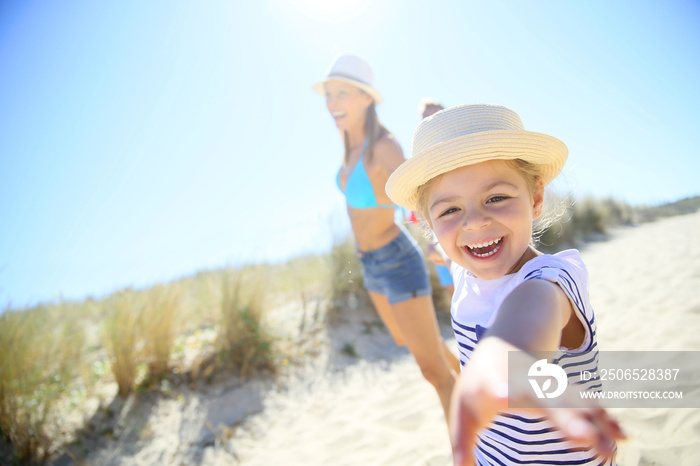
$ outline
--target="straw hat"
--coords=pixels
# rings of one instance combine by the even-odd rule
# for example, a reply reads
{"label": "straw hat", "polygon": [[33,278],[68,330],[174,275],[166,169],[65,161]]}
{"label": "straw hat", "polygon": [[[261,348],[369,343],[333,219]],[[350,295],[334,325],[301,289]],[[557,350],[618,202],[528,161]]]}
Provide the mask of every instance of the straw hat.
{"label": "straw hat", "polygon": [[541,166],[541,176],[545,186],[556,177],[566,162],[568,150],[565,144],[556,138],[543,134],[524,130],[520,117],[511,109],[503,106],[483,104],[473,104],[447,108],[421,121],[413,132],[412,157],[397,168],[388,179],[385,190],[394,203],[410,210],[417,210],[417,189],[434,177],[461,167],[495,159],[521,159]]}
{"label": "straw hat", "polygon": [[366,61],[356,55],[348,54],[341,54],[335,58],[328,70],[325,79],[313,85],[312,88],[320,94],[325,96],[325,83],[331,80],[336,80],[346,82],[356,86],[371,96],[374,100],[375,106],[382,102],[382,96],[374,87],[374,75],[371,67]]}

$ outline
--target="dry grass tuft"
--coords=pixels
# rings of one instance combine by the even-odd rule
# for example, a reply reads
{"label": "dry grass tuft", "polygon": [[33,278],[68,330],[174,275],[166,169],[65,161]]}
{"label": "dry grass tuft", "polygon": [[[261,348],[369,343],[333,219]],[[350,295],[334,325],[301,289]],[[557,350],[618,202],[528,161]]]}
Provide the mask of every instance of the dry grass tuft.
{"label": "dry grass tuft", "polygon": [[137,326],[142,310],[142,306],[138,301],[137,297],[133,290],[127,289],[115,293],[107,302],[107,313],[103,331],[103,342],[110,359],[111,369],[118,386],[118,394],[125,399],[133,390],[137,375],[137,367],[139,363],[138,339],[139,333]]}
{"label": "dry grass tuft", "polygon": [[[30,464],[44,461],[51,452],[53,441],[49,433],[52,410],[67,389],[80,362],[83,340],[75,314],[61,315],[42,306],[29,311],[13,311],[8,309],[0,315],[0,352],[2,359],[0,366],[0,431],[13,443],[19,461]],[[61,304],[53,310],[61,311]]]}
{"label": "dry grass tuft", "polygon": [[143,359],[146,363],[148,368],[148,377],[156,380],[166,376],[169,371],[171,356],[175,340],[179,333],[180,327],[180,317],[181,299],[183,292],[180,287],[167,287],[159,283],[145,294],[145,306],[141,314],[139,330],[141,340],[143,344]]}
{"label": "dry grass tuft", "polygon": [[242,270],[230,271],[223,276],[222,297],[218,343],[219,347],[220,361],[226,366],[238,369],[243,377],[263,370],[272,372],[276,370],[274,343],[274,339],[271,333],[264,323],[265,310],[263,304],[265,296],[265,281],[251,268],[243,268]]}

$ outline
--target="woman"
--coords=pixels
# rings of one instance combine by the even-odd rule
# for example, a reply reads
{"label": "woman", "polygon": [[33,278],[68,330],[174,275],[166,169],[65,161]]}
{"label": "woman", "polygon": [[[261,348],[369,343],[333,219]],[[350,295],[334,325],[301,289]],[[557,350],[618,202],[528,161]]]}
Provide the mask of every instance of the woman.
{"label": "woman", "polygon": [[392,135],[379,121],[375,108],[382,100],[381,94],[373,87],[373,73],[369,65],[359,57],[344,53],[332,63],[325,79],[312,87],[326,98],[327,107],[341,133],[345,151],[343,162],[336,179],[340,189],[346,196],[347,210],[363,272],[364,282],[374,306],[397,344],[408,347],[427,381],[434,385],[446,416],[449,411],[449,402],[459,363],[445,345],[440,336],[434,310],[428,273],[422,254],[416,242],[395,219],[395,207],[383,189],[391,173],[405,161],[400,145]]}

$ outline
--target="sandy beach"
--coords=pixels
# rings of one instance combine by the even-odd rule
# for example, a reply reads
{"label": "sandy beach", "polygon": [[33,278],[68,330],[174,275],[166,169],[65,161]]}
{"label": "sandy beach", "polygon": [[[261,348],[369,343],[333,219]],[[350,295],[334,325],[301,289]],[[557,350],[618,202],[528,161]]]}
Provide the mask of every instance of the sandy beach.
{"label": "sandy beach", "polygon": [[[358,312],[328,331],[321,329],[305,349],[316,354],[306,359],[304,365],[284,373],[277,381],[225,381],[189,391],[186,387],[170,398],[139,399],[140,420],[87,457],[87,464],[184,465],[450,465],[451,457],[446,427],[436,394],[424,380],[407,350],[394,346],[387,332],[373,324],[370,313]],[[597,315],[600,350],[700,350],[700,240],[700,212],[614,231],[608,240],[587,244],[581,251],[590,273],[592,302]],[[618,465],[700,465],[700,409],[617,409],[611,410],[631,438],[619,446]],[[271,317],[282,322],[299,322],[299,309],[281,309]],[[448,326],[443,326],[443,334],[453,349],[455,344]],[[357,355],[340,350],[349,342]]]}

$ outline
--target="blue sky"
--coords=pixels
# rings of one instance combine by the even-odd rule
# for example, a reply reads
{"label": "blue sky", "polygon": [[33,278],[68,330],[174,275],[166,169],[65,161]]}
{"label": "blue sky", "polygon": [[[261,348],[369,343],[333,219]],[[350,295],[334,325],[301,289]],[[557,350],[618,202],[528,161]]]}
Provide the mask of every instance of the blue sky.
{"label": "blue sky", "polygon": [[433,1],[367,0],[155,1],[28,1],[0,3],[0,270],[0,305],[17,307],[42,301],[100,296],[125,286],[141,286],[243,261],[276,260],[329,247],[331,237],[347,231],[343,200],[333,181],[343,153],[340,138],[320,96],[311,90],[337,52],[354,52],[367,58],[374,68],[377,87],[385,97],[377,112],[409,156],[419,99],[431,95],[448,105],[481,102],[505,104],[518,111],[527,129],[552,134],[567,143],[571,154],[559,186],[580,195],[612,196],[634,204],[654,204],[700,194],[700,27],[700,3],[689,1]]}

